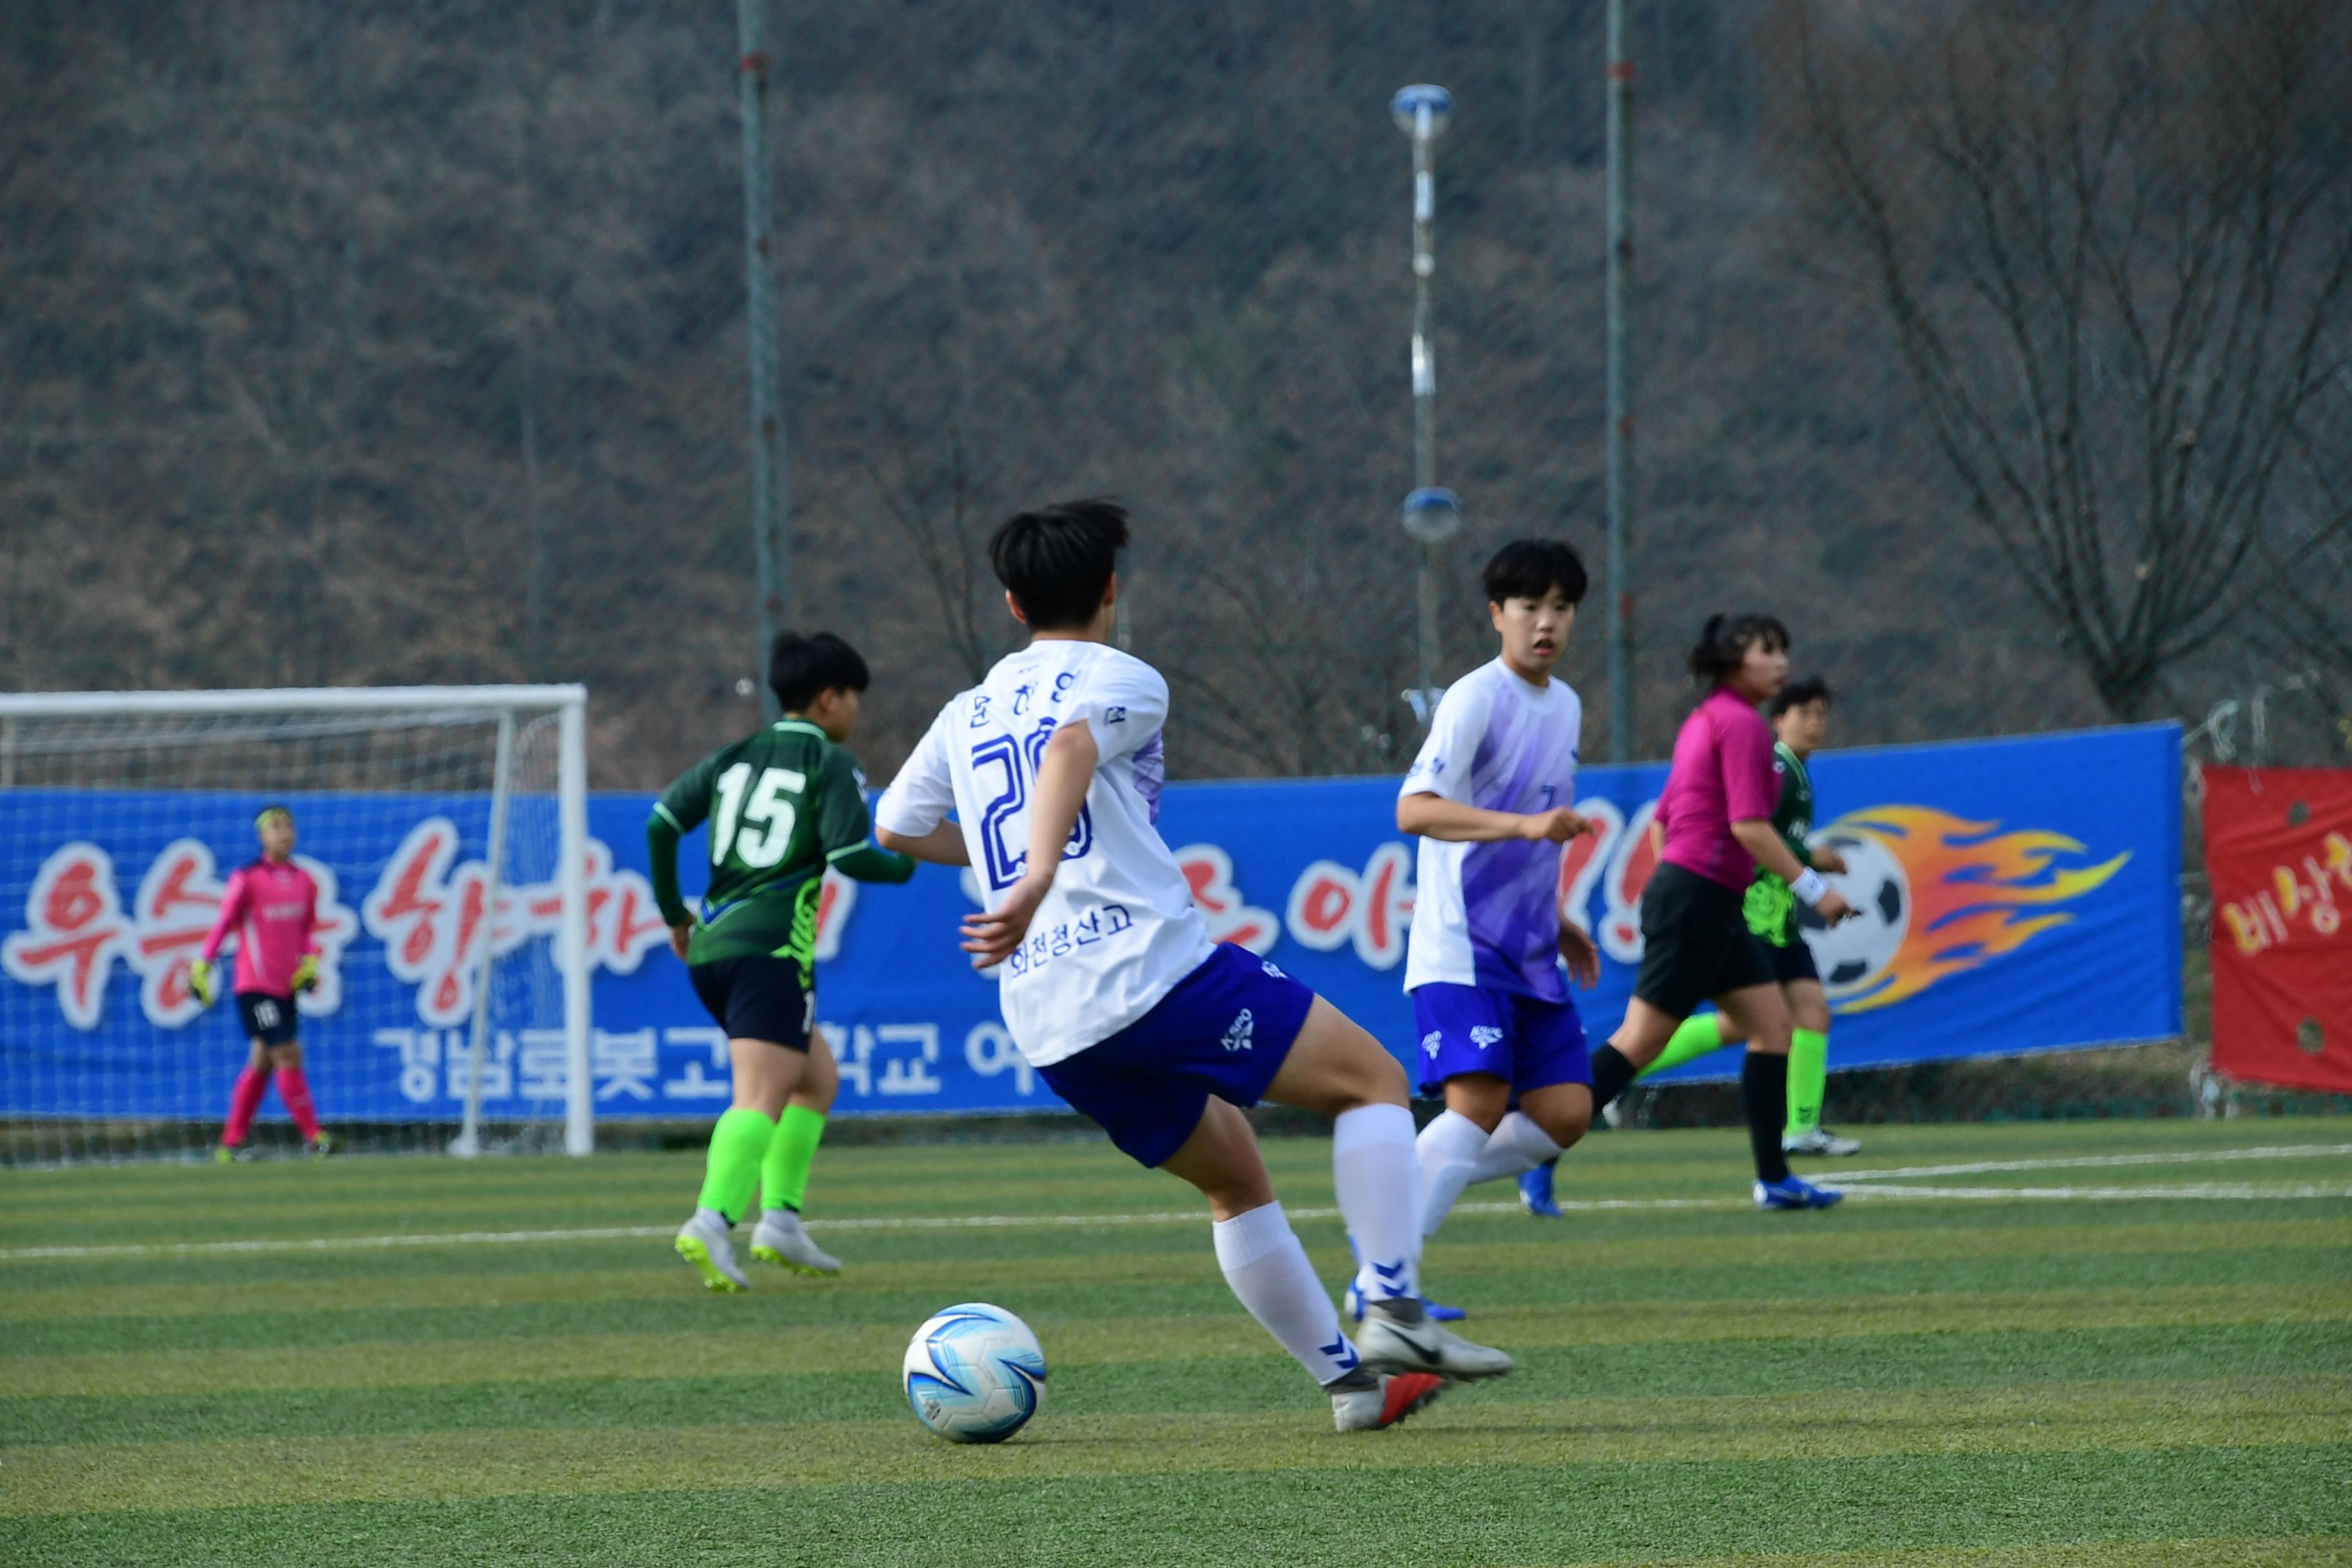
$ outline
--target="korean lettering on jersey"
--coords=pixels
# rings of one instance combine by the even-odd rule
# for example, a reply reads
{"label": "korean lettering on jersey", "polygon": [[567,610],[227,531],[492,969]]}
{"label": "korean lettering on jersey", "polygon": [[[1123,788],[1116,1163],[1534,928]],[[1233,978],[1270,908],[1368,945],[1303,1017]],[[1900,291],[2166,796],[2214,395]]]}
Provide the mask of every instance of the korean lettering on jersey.
{"label": "korean lettering on jersey", "polygon": [[[1851,868],[1839,881],[1863,918],[1807,935],[1835,1010],[1833,1068],[2166,1038],[2180,1029],[2179,731],[2156,725],[2032,739],[1827,753],[1814,761],[1819,839],[1836,845]],[[5,797],[11,830],[0,837],[0,1115],[210,1119],[243,1052],[232,1007],[201,1008],[186,979],[233,867],[247,854],[257,795],[11,790]],[[495,957],[482,1074],[487,1115],[554,1115],[567,1071],[550,945],[557,930],[554,867],[526,865],[488,897],[483,800],[325,795],[294,799],[303,858],[320,888],[321,983],[299,1004],[314,1094],[334,1120],[451,1121],[463,1108],[484,947]],[[1414,1040],[1402,984],[1415,858],[1393,826],[1393,779],[1170,785],[1160,820],[1213,935],[1279,961],[1405,1056]],[[900,889],[828,881],[820,921],[818,1017],[842,1065],[841,1114],[1003,1112],[1059,1108],[1003,1028],[992,979],[972,973],[956,946],[956,922],[979,899],[971,875],[927,867]],[[612,795],[591,800],[592,1094],[601,1117],[709,1118],[730,1095],[726,1042],[694,998],[650,899],[642,828],[651,797]],[[1584,769],[1578,806],[1597,826],[1563,858],[1560,898],[1603,952],[1600,987],[1575,995],[1597,1040],[1620,1016],[1641,952],[1637,897],[1652,868],[1646,832],[1664,768]],[[681,847],[681,883],[698,891],[700,831]],[[1683,1068],[1695,1078],[1736,1071],[1728,1058]]]}

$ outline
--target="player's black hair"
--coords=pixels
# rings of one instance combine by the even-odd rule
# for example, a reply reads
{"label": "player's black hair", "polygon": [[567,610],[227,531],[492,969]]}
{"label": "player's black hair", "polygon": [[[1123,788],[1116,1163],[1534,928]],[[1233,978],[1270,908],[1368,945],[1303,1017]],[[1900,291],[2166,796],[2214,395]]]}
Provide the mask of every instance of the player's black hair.
{"label": "player's black hair", "polygon": [[1821,676],[1809,674],[1788,681],[1769,701],[1769,711],[1772,719],[1777,720],[1793,709],[1817,701],[1828,706],[1832,700],[1832,693],[1827,682]]}
{"label": "player's black hair", "polygon": [[1562,540],[1523,539],[1506,544],[1490,559],[1484,570],[1483,580],[1489,603],[1499,604],[1509,598],[1542,598],[1557,586],[1572,605],[1580,605],[1589,587],[1588,573],[1578,552]]}
{"label": "player's black hair", "polygon": [[767,680],[783,712],[803,712],[822,692],[830,689],[866,690],[871,681],[868,668],[863,658],[848,642],[827,631],[806,637],[789,631],[779,633],[772,643]]}
{"label": "player's black hair", "polygon": [[1792,642],[1785,625],[1769,615],[1751,612],[1734,615],[1717,614],[1709,618],[1686,658],[1691,674],[1702,686],[1713,687],[1741,667],[1749,647],[1759,643],[1770,649],[1787,650]]}
{"label": "player's black hair", "polygon": [[1129,543],[1129,514],[1112,500],[1097,498],[1059,503],[1014,514],[997,526],[989,543],[989,556],[993,572],[1012,595],[1031,631],[1065,630],[1087,626],[1097,614],[1114,572],[1118,552]]}

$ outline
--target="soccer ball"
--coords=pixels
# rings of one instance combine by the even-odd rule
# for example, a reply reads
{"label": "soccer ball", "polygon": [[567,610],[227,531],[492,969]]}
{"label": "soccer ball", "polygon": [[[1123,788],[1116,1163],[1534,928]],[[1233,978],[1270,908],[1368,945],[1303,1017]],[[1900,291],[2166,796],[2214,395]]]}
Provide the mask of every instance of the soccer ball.
{"label": "soccer ball", "polygon": [[1041,1406],[1047,1373],[1042,1350],[1034,1334],[1018,1317],[992,1304],[968,1303],[948,1307],[926,1321],[916,1332],[903,1360],[904,1388],[914,1415],[933,1433],[954,1443],[991,1443],[1003,1440],[1024,1427]]}
{"label": "soccer ball", "polygon": [[1799,919],[1826,992],[1832,998],[1853,995],[1877,978],[1893,960],[1907,931],[1912,900],[1905,869],[1886,841],[1874,833],[1843,829],[1818,836],[1815,841],[1835,847],[1849,865],[1848,872],[1826,879],[1858,910],[1856,917],[1829,928],[1810,907],[1799,907]]}

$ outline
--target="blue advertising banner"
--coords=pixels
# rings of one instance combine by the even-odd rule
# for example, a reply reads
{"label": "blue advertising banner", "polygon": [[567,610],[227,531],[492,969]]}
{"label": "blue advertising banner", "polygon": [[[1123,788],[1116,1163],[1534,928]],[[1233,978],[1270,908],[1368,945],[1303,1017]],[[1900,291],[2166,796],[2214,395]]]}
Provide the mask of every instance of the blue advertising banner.
{"label": "blue advertising banner", "polygon": [[[1835,1010],[1833,1068],[2167,1038],[2180,1030],[2178,728],[2155,726],[2019,740],[1825,753],[1814,762],[1820,837],[1838,845],[1853,869],[1839,881],[1864,917],[1809,936]],[[258,794],[7,790],[0,805],[0,1116],[215,1118],[244,1048],[231,1008],[203,1009],[187,989],[187,969],[212,922],[229,869],[248,857]],[[460,1113],[483,943],[497,955],[483,1103],[489,1118],[559,1114],[566,1074],[555,997],[551,802],[519,800],[509,841],[524,847],[515,884],[485,898],[486,802],[479,796],[322,794],[292,797],[305,861],[321,886],[322,984],[302,1001],[302,1039],[321,1111],[333,1121],[449,1121]],[[1160,822],[1215,935],[1275,958],[1408,1058],[1414,1032],[1400,981],[1413,896],[1413,847],[1394,829],[1392,779],[1171,785]],[[1016,1052],[996,1010],[993,979],[971,972],[955,944],[958,920],[979,901],[970,875],[928,867],[899,889],[829,881],[820,931],[819,1017],[842,1065],[842,1114],[1001,1112],[1059,1107]],[[592,1079],[599,1117],[709,1117],[730,1095],[726,1043],[697,1004],[652,905],[642,829],[650,796],[601,795],[591,800]],[[1599,987],[1577,996],[1596,1040],[1615,1026],[1641,953],[1637,899],[1653,866],[1647,831],[1664,767],[1589,768],[1578,805],[1599,830],[1571,846],[1562,874],[1562,905],[1596,934],[1605,958]],[[688,890],[700,884],[700,833],[680,850]],[[1681,1077],[1723,1076],[1737,1065],[1728,1058],[1690,1064]]]}

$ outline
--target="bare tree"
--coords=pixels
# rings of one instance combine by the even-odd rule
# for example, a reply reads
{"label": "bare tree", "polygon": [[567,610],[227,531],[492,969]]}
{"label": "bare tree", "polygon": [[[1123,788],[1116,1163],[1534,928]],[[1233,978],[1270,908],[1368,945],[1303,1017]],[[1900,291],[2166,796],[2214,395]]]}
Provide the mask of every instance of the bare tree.
{"label": "bare tree", "polygon": [[2300,455],[2352,345],[2352,12],[2328,0],[2094,0],[2054,7],[1997,0],[1869,7],[1786,0],[1770,27],[1783,152],[1794,163],[1818,253],[1876,295],[1969,511],[1989,531],[2112,713],[2128,719],[2150,710],[2167,668],[2232,633],[2250,604],[2293,576],[2352,522],[2352,513],[2305,472]]}

